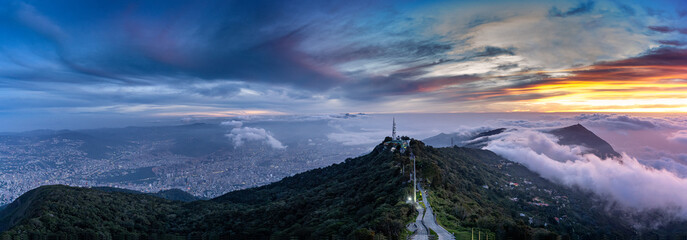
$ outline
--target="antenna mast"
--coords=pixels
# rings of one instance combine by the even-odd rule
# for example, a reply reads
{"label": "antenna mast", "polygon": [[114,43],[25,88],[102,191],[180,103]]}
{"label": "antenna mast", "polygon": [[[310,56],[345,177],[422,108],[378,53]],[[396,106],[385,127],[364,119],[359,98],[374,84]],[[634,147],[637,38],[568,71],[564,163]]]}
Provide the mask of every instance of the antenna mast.
{"label": "antenna mast", "polygon": [[392,139],[396,139],[396,129],[395,116],[393,119],[392,135]]}

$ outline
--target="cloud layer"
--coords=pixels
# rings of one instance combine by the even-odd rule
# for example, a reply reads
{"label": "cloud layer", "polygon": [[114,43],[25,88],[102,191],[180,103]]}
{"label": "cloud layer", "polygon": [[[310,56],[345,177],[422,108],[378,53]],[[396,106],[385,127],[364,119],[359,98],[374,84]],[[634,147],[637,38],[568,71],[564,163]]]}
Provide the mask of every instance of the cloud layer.
{"label": "cloud layer", "polygon": [[[675,217],[687,220],[687,179],[678,176],[672,172],[648,167],[626,154],[622,155],[622,163],[612,159],[601,159],[591,154],[581,155],[579,147],[573,146],[562,146],[556,143],[555,137],[537,131],[525,130],[505,132],[489,143],[486,148],[508,159],[522,164],[543,177],[557,183],[572,187],[579,187],[585,190],[593,192],[602,198],[606,198],[612,202],[618,203],[624,210],[637,213],[645,213],[657,210],[668,213],[668,218]],[[651,224],[660,224],[660,222],[655,222]]]}
{"label": "cloud layer", "polygon": [[684,144],[687,144],[687,130],[679,130],[679,131],[672,133],[668,138],[669,140],[677,142]]}

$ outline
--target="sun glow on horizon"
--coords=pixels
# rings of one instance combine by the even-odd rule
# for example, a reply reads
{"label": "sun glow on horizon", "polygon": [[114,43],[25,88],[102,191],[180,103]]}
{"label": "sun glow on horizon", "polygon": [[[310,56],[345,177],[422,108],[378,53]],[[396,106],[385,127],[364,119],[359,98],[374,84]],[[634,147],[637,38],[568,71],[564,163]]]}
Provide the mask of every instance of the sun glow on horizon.
{"label": "sun glow on horizon", "polygon": [[645,63],[646,59],[639,58],[599,64],[580,68],[568,69],[559,71],[563,76],[549,78],[526,85],[508,88],[483,96],[485,99],[502,96],[537,96],[530,98],[511,102],[504,105],[520,111],[524,109],[535,112],[687,112],[687,65],[679,61],[674,65],[665,65]]}

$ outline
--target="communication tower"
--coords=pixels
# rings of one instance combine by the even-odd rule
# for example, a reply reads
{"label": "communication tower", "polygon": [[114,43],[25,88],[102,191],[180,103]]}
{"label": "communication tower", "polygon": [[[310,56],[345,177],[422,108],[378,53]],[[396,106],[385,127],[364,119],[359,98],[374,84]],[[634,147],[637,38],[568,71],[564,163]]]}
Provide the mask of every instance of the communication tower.
{"label": "communication tower", "polygon": [[395,140],[396,138],[396,129],[395,116],[393,119],[392,135],[392,140]]}

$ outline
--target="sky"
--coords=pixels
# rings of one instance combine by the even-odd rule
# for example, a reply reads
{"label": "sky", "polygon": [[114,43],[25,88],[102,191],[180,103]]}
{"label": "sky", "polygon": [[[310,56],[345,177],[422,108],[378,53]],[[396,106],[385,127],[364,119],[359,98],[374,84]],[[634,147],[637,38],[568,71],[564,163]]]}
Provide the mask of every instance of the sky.
{"label": "sky", "polygon": [[687,112],[687,5],[684,0],[630,1],[238,1],[34,1],[0,0],[0,132],[45,128],[76,128],[143,124],[167,119],[358,112],[371,113],[577,112]]}

